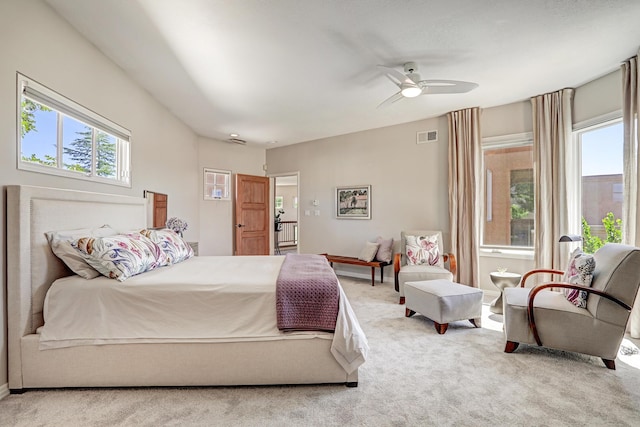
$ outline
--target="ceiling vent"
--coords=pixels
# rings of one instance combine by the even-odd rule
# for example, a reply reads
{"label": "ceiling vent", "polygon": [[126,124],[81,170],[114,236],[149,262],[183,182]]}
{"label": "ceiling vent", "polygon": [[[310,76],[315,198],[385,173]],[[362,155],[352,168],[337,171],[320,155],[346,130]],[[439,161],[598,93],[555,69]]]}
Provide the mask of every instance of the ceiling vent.
{"label": "ceiling vent", "polygon": [[244,140],[237,138],[232,138],[228,139],[229,142],[242,145],[246,145],[247,142]]}
{"label": "ceiling vent", "polygon": [[429,131],[425,131],[417,132],[417,136],[416,143],[419,144],[430,143],[439,141],[438,140],[438,131],[436,130],[431,130]]}

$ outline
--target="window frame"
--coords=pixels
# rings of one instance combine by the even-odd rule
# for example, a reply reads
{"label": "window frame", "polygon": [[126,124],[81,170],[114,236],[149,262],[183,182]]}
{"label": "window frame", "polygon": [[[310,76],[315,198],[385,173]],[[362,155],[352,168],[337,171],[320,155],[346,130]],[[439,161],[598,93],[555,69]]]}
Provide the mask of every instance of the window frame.
{"label": "window frame", "polygon": [[[17,73],[16,78],[17,95],[16,100],[16,139],[17,143],[16,164],[17,169],[21,170],[101,183],[130,188],[132,187],[131,173],[131,131],[119,125],[83,106],[24,75]],[[22,160],[22,104],[23,96],[34,102],[46,106],[56,112],[56,166],[50,166]],[[63,156],[63,145],[61,124],[64,115],[81,123],[92,130],[92,146],[91,171],[85,173],[62,168]],[[115,163],[116,171],[115,177],[111,178],[103,177],[96,174],[96,136],[99,131],[115,138],[116,142],[116,159]]]}
{"label": "window frame", "polygon": [[[231,201],[231,179],[232,171],[228,170],[219,169],[204,167],[203,170],[203,196],[204,200],[211,201]],[[207,189],[208,186],[217,185],[215,184],[217,175],[225,175],[224,193],[226,193],[219,197],[208,194]],[[213,184],[208,184],[207,179],[208,175],[213,175]]]}
{"label": "window frame", "polygon": [[[623,123],[622,111],[618,110],[574,124],[572,128],[572,135],[573,151],[576,163],[575,167],[576,173],[575,180],[576,178],[575,186],[577,194],[574,199],[578,207],[575,218],[569,218],[573,228],[580,231],[576,234],[583,235],[582,224],[583,210],[582,212],[583,197],[582,178],[583,180],[582,161],[583,150],[582,143],[582,136],[583,134],[607,127]],[[624,168],[622,172],[623,178],[623,187],[622,192],[623,198],[622,202],[624,211]],[[623,229],[623,237],[624,235],[624,227]]]}
{"label": "window frame", "polygon": [[[492,179],[493,171],[488,170],[490,178],[486,175],[484,160],[486,151],[490,150],[507,148],[533,146],[533,132],[525,132],[527,133],[509,134],[482,138],[480,154],[481,196],[480,243],[479,247],[480,251],[483,255],[494,254],[501,256],[507,255],[508,256],[532,258],[536,247],[534,246],[489,245],[484,243],[485,222],[487,217],[487,213],[492,211],[491,207],[487,205],[487,181]],[[535,170],[534,172],[534,187],[535,185]],[[488,191],[493,193],[493,187]]]}

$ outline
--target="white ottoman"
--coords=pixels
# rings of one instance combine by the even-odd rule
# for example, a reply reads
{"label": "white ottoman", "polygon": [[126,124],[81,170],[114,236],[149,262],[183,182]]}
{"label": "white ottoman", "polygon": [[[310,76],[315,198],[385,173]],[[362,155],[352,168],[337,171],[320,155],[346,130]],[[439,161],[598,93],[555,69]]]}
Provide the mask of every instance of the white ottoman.
{"label": "white ottoman", "polygon": [[410,317],[417,312],[434,321],[436,331],[440,334],[444,334],[450,322],[462,320],[469,320],[474,326],[478,327],[475,320],[481,318],[482,312],[482,302],[483,292],[479,289],[445,280],[436,280],[409,282],[405,283],[406,311],[405,316]]}

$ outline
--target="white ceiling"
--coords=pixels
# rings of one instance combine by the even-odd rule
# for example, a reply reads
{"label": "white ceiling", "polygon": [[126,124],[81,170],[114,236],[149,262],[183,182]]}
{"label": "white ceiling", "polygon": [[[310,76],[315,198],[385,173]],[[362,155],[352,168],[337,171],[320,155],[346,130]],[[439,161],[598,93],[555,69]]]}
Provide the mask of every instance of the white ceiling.
{"label": "white ceiling", "polygon": [[[510,103],[566,87],[576,87],[618,68],[621,62],[637,53],[640,41],[640,0],[203,0],[46,0],[59,14],[199,135],[226,141],[232,132],[248,142],[269,148],[438,116],[453,110],[475,106],[486,107]],[[450,79],[477,82],[480,87],[466,94],[428,95],[403,100],[384,108],[375,107],[398,90],[377,68],[379,64],[401,68],[406,61],[417,61],[423,79]]]}

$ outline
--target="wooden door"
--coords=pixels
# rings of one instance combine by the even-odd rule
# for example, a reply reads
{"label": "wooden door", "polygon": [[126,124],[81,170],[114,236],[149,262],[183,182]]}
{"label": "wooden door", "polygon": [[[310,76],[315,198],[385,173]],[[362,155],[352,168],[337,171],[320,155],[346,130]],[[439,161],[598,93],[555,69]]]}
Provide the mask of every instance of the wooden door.
{"label": "wooden door", "polygon": [[167,208],[168,196],[165,194],[157,193],[153,193],[153,227],[165,227],[167,220]]}
{"label": "wooden door", "polygon": [[269,177],[236,174],[235,189],[235,255],[269,255],[270,239],[269,200]]}

